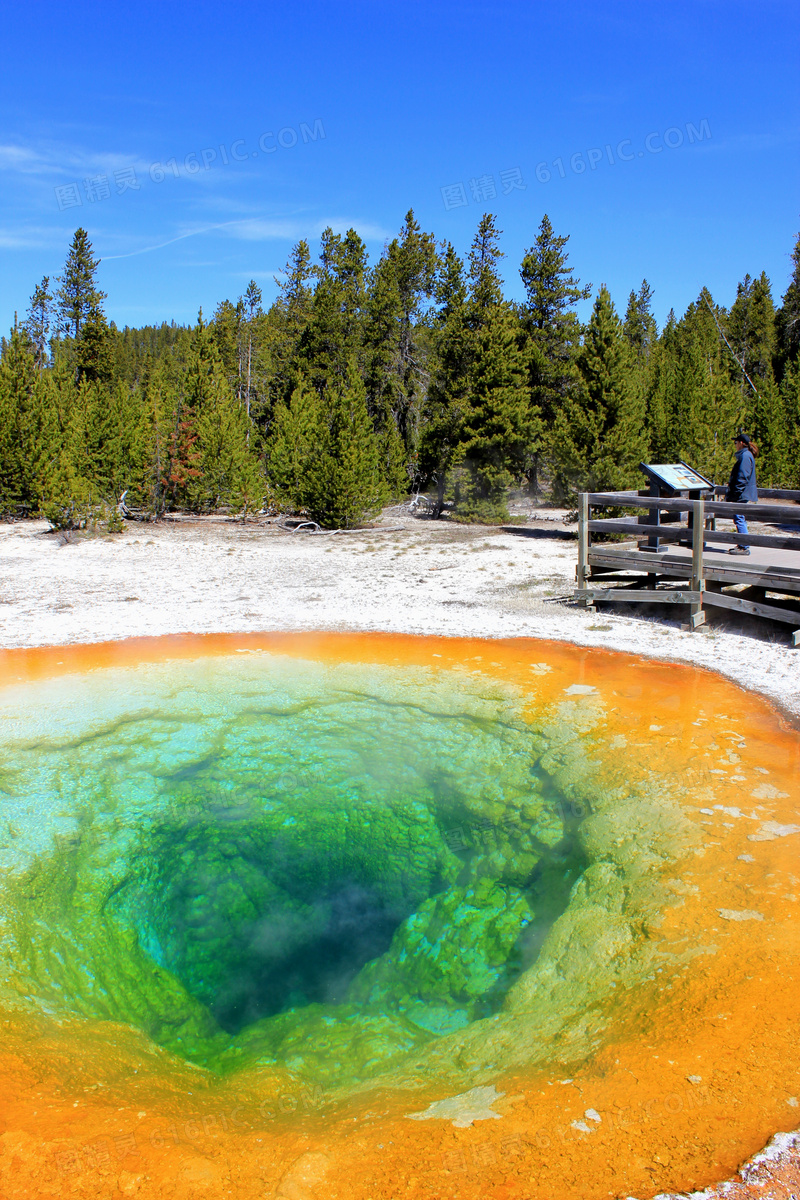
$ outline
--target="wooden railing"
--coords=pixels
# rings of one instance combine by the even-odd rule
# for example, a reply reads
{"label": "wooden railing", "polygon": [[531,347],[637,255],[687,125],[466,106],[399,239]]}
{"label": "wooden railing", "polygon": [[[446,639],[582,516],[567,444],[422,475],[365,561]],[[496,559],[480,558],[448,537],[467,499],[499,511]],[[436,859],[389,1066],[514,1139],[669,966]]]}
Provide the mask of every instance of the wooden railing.
{"label": "wooden railing", "polygon": [[[722,590],[726,586],[746,584],[751,592],[773,591],[785,595],[800,593],[800,491],[765,489],[759,492],[759,501],[745,504],[721,500],[654,497],[633,492],[583,493],[579,498],[579,539],[576,599],[584,605],[593,605],[596,600],[684,604],[690,607],[689,627],[695,628],[705,622],[704,604],[800,625],[800,612]],[[708,567],[703,554],[706,541],[727,546],[759,547],[796,553],[798,557],[776,564],[750,563],[744,558]],[[798,533],[741,533],[715,530],[716,517],[731,519],[742,512],[749,521],[797,524]],[[636,551],[612,544],[592,545],[593,533],[625,535],[639,539],[642,544]],[[593,507],[645,509],[645,515],[592,518]],[[658,553],[656,540],[692,548],[691,561]],[[672,582],[686,580],[689,586],[656,590],[659,578]],[[629,575],[610,575],[615,570],[639,573],[645,586],[639,589]],[[629,586],[599,589],[595,584],[613,579]]]}

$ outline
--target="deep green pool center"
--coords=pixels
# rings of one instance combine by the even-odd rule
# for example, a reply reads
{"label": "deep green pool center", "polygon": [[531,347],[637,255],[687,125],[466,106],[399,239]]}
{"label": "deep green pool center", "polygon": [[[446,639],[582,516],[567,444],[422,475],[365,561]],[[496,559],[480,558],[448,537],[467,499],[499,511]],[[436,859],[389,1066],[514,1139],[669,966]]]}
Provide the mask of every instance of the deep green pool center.
{"label": "deep green pool center", "polygon": [[541,761],[548,742],[521,715],[514,690],[413,668],[329,667],[267,657],[187,662],[82,679],[80,704],[66,703],[67,679],[39,685],[36,738],[22,718],[3,748],[3,778],[8,805],[22,824],[6,889],[6,974],[15,996],[50,1012],[131,1023],[169,1050],[217,1071],[258,1064],[340,1083],[381,1075],[424,1045],[499,1011],[511,986],[529,967],[587,863],[576,835],[583,811],[566,801]]}

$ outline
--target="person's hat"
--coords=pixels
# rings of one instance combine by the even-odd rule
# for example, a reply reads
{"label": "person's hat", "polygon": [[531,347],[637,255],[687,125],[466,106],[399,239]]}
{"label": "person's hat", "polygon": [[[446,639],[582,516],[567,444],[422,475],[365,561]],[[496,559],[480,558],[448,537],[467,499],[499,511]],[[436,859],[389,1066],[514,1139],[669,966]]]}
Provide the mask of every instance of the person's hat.
{"label": "person's hat", "polygon": [[738,441],[743,443],[749,447],[750,445],[750,440],[749,435],[740,430],[734,437],[733,441]]}

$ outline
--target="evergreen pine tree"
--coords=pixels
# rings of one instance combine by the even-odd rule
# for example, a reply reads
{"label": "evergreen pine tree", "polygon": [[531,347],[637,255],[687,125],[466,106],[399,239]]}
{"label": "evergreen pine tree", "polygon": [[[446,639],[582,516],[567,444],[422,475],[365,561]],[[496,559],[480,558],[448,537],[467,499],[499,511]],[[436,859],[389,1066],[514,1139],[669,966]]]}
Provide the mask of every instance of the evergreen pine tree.
{"label": "evergreen pine tree", "polygon": [[201,474],[193,490],[198,504],[207,509],[214,509],[223,506],[247,513],[261,509],[266,488],[261,484],[263,475],[257,457],[248,444],[249,420],[244,404],[235,396],[221,369],[211,370],[205,381],[197,424],[198,446],[201,457]]}
{"label": "evergreen pine tree", "polygon": [[778,487],[786,471],[786,432],[783,399],[774,378],[773,367],[776,352],[775,331],[775,313],[768,276],[764,272],[754,281],[748,275],[737,289],[737,298],[727,319],[728,336],[733,352],[729,359],[732,382],[739,387],[744,426],[759,445],[758,476],[763,486]]}
{"label": "evergreen pine tree", "polygon": [[528,387],[528,356],[516,312],[503,301],[489,304],[474,337],[474,352],[467,396],[460,430],[458,460],[464,464],[465,472],[460,478],[456,500],[456,514],[460,520],[501,522],[509,519],[506,498],[507,489],[522,477],[530,444],[531,424]]}
{"label": "evergreen pine tree", "polygon": [[125,389],[111,389],[84,377],[78,387],[77,401],[74,407],[70,433],[74,446],[72,460],[82,478],[90,482],[94,497],[110,506],[115,506],[125,486],[127,465],[125,460],[121,405]]}
{"label": "evergreen pine tree", "polygon": [[433,358],[430,381],[423,403],[419,455],[419,468],[423,478],[435,484],[438,493],[433,517],[441,517],[449,475],[458,458],[468,394],[473,344],[466,313],[467,291],[464,264],[449,242],[440,260],[435,294],[439,307],[433,322]]}
{"label": "evergreen pine tree", "polygon": [[0,364],[0,514],[15,505],[28,502],[32,499],[28,439],[28,430],[33,399],[35,376],[35,359],[23,330],[15,325],[10,340],[6,343]]}
{"label": "evergreen pine tree", "polygon": [[469,297],[457,313],[457,323],[450,319],[452,341],[449,350],[449,366],[463,371],[462,380],[451,379],[456,391],[449,394],[451,416],[458,412],[457,443],[450,461],[460,467],[455,488],[456,514],[462,520],[484,520],[495,522],[508,519],[506,490],[522,473],[531,434],[531,416],[527,383],[527,353],[517,314],[503,299],[498,263],[503,254],[499,247],[499,234],[493,214],[483,215],[469,253]]}
{"label": "evergreen pine tree", "polygon": [[301,240],[293,248],[282,277],[274,277],[280,293],[266,315],[263,334],[270,364],[270,375],[267,418],[279,402],[287,404],[300,375],[297,364],[300,342],[308,323],[312,307],[313,291],[310,280],[316,278],[317,269],[311,265],[310,250],[307,241]]}
{"label": "evergreen pine tree", "polygon": [[363,358],[364,310],[366,295],[367,258],[365,245],[353,228],[343,236],[335,234],[328,228],[322,233],[320,263],[317,286],[315,290],[308,321],[299,341],[297,367],[307,374],[312,384],[322,393],[329,384],[335,384],[345,379],[351,360],[361,364]]}
{"label": "evergreen pine tree", "polygon": [[301,378],[288,404],[277,406],[268,449],[268,472],[271,492],[279,504],[303,511],[325,528],[351,528],[378,512],[388,496],[381,460],[380,446],[367,407],[365,390],[355,361],[350,361],[343,382],[333,385],[323,402],[314,388]]}
{"label": "evergreen pine tree", "polygon": [[91,477],[98,458],[95,451],[102,455],[102,438],[95,440],[94,419],[98,413],[91,411],[89,404],[91,385],[84,384],[79,388],[74,381],[74,373],[68,363],[62,360],[42,380],[51,385],[47,390],[52,407],[48,416],[47,427],[50,437],[48,450],[37,474],[38,506],[54,528],[75,529],[96,525],[103,515],[102,479],[98,483]]}
{"label": "evergreen pine tree", "polygon": [[556,416],[563,403],[569,398],[574,399],[582,389],[574,360],[580,348],[581,326],[574,308],[578,302],[591,296],[591,285],[580,286],[580,281],[572,275],[565,249],[569,236],[556,236],[549,218],[545,213],[534,244],[523,257],[520,273],[526,292],[526,301],[521,310],[521,317],[530,341],[529,376],[531,413],[535,418],[528,477],[531,490],[537,492],[542,452],[546,455],[550,453]]}
{"label": "evergreen pine tree", "polygon": [[180,395],[175,361],[162,355],[154,361],[147,362],[143,371],[140,402],[126,425],[129,432],[128,448],[130,504],[142,508],[156,518],[162,516],[174,495],[175,485],[170,478],[171,460],[175,432],[179,422]]}
{"label": "evergreen pine tree", "polygon": [[800,358],[789,359],[780,386],[781,397],[785,419],[786,438],[784,474],[782,478],[782,486],[794,489],[800,488]]}
{"label": "evergreen pine tree", "polygon": [[202,480],[203,452],[199,442],[198,421],[206,403],[212,403],[219,393],[219,386],[224,380],[224,373],[220,357],[208,328],[204,323],[201,310],[192,335],[188,359],[180,393],[173,414],[173,425],[169,442],[167,477],[171,505],[178,507],[201,508],[206,495]]}
{"label": "evergreen pine tree", "polygon": [[654,353],[658,338],[657,326],[651,311],[652,291],[646,279],[642,283],[638,293],[631,291],[623,324],[623,331],[630,350],[631,375],[630,386],[637,394],[637,405],[645,414],[645,423],[648,434],[652,407],[651,400],[657,371]]}
{"label": "evergreen pine tree", "polygon": [[304,508],[309,501],[309,470],[314,459],[319,455],[324,439],[322,402],[316,390],[301,376],[288,402],[279,402],[275,409],[268,444],[268,477],[271,496],[279,506],[296,510]]}
{"label": "evergreen pine tree", "polygon": [[319,454],[311,460],[308,471],[309,483],[306,504],[310,516],[325,528],[352,528],[378,513],[389,497],[381,462],[380,447],[367,406],[365,389],[355,360],[351,358],[343,380],[333,386],[328,398],[326,418],[323,423],[323,438]]}
{"label": "evergreen pine tree", "polygon": [[679,339],[674,311],[670,310],[663,332],[653,345],[649,354],[646,394],[646,420],[651,459],[658,463],[670,463],[680,458],[682,439],[677,413],[679,408],[678,385]]}
{"label": "evergreen pine tree", "polygon": [[229,300],[220,301],[215,311],[209,330],[226,376],[231,387],[239,398],[243,397],[244,379],[244,357],[242,341],[242,329],[245,316],[245,305],[241,296],[235,305]]}
{"label": "evergreen pine tree", "polygon": [[678,358],[676,401],[673,417],[680,444],[677,458],[687,461],[714,482],[724,482],[730,474],[733,433],[743,425],[744,413],[740,386],[731,379],[730,352],[721,339],[714,317],[721,323],[725,318],[724,312],[716,308],[708,289],[703,289],[697,301],[690,306],[676,329]]}
{"label": "evergreen pine tree", "polygon": [[41,370],[46,366],[48,359],[48,337],[50,332],[53,298],[49,288],[50,276],[44,276],[40,284],[38,284],[31,299],[25,323],[25,327],[34,349],[35,364],[37,369]]}
{"label": "evergreen pine tree", "polygon": [[261,308],[262,291],[255,280],[251,279],[246,290],[244,301],[246,316],[247,341],[246,358],[245,404],[247,419],[247,445],[250,445],[250,432],[254,361],[253,357],[255,324],[256,317],[264,315]]}
{"label": "evergreen pine tree", "polygon": [[92,245],[85,230],[80,228],[75,232],[66,260],[63,274],[59,277],[60,287],[56,294],[59,332],[77,341],[86,320],[93,310],[101,307],[106,295],[97,286],[96,273],[100,260],[94,257]]}
{"label": "evergreen pine tree", "polygon": [[634,486],[638,480],[637,466],[647,455],[644,396],[637,387],[631,370],[633,353],[606,286],[601,286],[577,361],[584,388],[583,396],[569,395],[558,411],[554,427],[553,450],[556,468],[554,481],[557,495],[568,498],[581,490],[613,490]]}
{"label": "evergreen pine tree", "polygon": [[789,285],[783,297],[782,304],[776,315],[776,341],[777,345],[776,364],[776,376],[780,383],[790,363],[796,362],[800,354],[800,234],[798,234],[791,256],[793,267]]}
{"label": "evergreen pine tree", "polygon": [[113,337],[99,302],[92,304],[83,323],[75,349],[76,373],[78,382],[86,381],[107,386],[111,384],[114,372]]}
{"label": "evergreen pine tree", "polygon": [[435,288],[437,259],[433,235],[422,233],[411,209],[406,215],[400,237],[388,244],[371,277],[365,313],[366,379],[369,406],[378,431],[387,445],[388,459],[397,463],[393,470],[387,461],[387,480],[394,491],[407,488],[409,480],[405,460],[412,457],[417,448],[419,411],[425,376],[417,331],[423,301],[432,297]]}
{"label": "evergreen pine tree", "polygon": [[631,291],[625,316],[623,329],[626,338],[633,351],[637,361],[646,361],[657,338],[657,326],[651,311],[651,305],[653,293],[646,279],[643,280],[638,293]]}

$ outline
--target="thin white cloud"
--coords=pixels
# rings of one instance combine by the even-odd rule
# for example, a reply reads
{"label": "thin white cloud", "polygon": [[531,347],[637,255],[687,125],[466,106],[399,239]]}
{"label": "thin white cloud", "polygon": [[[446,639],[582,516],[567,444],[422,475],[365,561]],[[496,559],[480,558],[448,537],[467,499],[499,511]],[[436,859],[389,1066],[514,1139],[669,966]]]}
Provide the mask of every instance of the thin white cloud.
{"label": "thin white cloud", "polygon": [[105,262],[128,258],[153,252],[167,247],[185,239],[201,235],[223,227],[218,224],[189,231],[157,243],[119,254],[105,254],[101,255],[101,261]]}
{"label": "thin white cloud", "polygon": [[369,221],[361,221],[356,218],[331,218],[303,221],[280,219],[265,219],[251,218],[228,223],[231,236],[247,240],[259,241],[277,238],[318,238],[325,228],[331,227],[336,234],[343,234],[352,228],[366,241],[383,241],[388,237],[393,236],[391,232]]}
{"label": "thin white cloud", "polygon": [[32,226],[27,228],[14,229],[0,228],[0,248],[7,249],[38,249],[64,245],[64,232],[63,228],[42,227]]}
{"label": "thin white cloud", "polygon": [[11,166],[24,166],[37,159],[37,157],[33,151],[28,148],[14,145],[0,145],[0,166],[10,165]]}
{"label": "thin white cloud", "polygon": [[280,218],[244,218],[209,225],[186,231],[169,238],[125,252],[116,254],[101,253],[102,261],[107,262],[146,254],[165,248],[178,242],[216,232],[244,241],[293,240],[317,238],[328,225],[337,233],[344,233],[353,227],[365,241],[382,241],[392,235],[381,227],[368,222],[335,218],[310,222],[303,222]]}
{"label": "thin white cloud", "polygon": [[707,137],[702,143],[704,150],[718,152],[750,152],[773,151],[796,143],[800,137],[800,132],[795,128],[776,129],[728,135]]}
{"label": "thin white cloud", "polygon": [[139,174],[148,173],[151,164],[135,153],[90,151],[73,145],[54,142],[44,142],[34,146],[8,142],[0,145],[0,171],[17,176],[46,176],[78,179],[85,176],[108,174],[118,170],[133,168]]}
{"label": "thin white cloud", "polygon": [[11,144],[1,144],[0,149],[0,171],[5,171],[29,175],[47,173],[52,169],[46,159],[36,151],[29,147]]}
{"label": "thin white cloud", "polygon": [[229,277],[233,279],[268,279],[266,278],[281,280],[288,278],[288,276],[283,268],[274,267],[272,268],[252,268],[246,271],[240,270],[228,272]]}
{"label": "thin white cloud", "polygon": [[226,224],[229,235],[242,240],[255,241],[307,237],[309,233],[309,224],[280,218],[275,219],[244,218]]}

